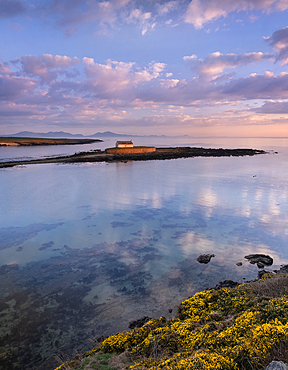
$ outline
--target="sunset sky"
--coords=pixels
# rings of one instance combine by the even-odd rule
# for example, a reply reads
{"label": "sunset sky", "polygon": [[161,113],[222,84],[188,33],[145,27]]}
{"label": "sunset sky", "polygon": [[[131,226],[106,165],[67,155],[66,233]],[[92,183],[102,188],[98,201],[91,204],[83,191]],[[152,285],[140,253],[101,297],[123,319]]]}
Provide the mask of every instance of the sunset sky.
{"label": "sunset sky", "polygon": [[100,131],[113,131],[118,133],[137,134],[216,136],[288,136],[288,0],[175,0],[169,1],[145,0],[0,0],[0,134],[10,134],[26,130],[37,132],[65,131],[87,135]]}

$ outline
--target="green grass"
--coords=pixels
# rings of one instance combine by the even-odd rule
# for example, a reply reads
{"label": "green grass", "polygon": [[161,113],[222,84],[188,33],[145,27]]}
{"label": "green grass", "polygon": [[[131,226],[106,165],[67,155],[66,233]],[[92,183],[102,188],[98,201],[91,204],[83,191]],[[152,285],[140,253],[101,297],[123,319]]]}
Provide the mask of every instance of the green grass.
{"label": "green grass", "polygon": [[90,358],[85,358],[82,362],[79,368],[79,370],[83,370],[88,367],[92,368],[90,369],[101,370],[115,370],[115,368],[109,365],[109,362],[112,356],[112,354],[99,354],[99,355],[88,357]]}

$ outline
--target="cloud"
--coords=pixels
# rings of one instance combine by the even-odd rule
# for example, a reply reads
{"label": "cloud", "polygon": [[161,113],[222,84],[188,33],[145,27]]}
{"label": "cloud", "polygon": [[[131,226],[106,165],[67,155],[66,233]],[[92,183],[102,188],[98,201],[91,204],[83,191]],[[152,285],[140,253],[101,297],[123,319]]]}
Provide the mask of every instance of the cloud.
{"label": "cloud", "polygon": [[106,24],[113,25],[119,17],[118,12],[129,4],[131,0],[90,1],[84,0],[63,0],[59,1],[55,0],[42,8],[42,15],[45,16],[48,10],[49,14],[60,16],[60,20],[59,22],[62,26],[69,27],[79,24],[84,23],[88,23],[98,21],[102,24]]}
{"label": "cloud", "polygon": [[68,38],[70,38],[77,30],[73,27],[68,27],[70,28],[66,29],[65,33],[65,37]]}
{"label": "cloud", "polygon": [[9,101],[14,100],[29,94],[34,90],[37,84],[36,84],[34,80],[25,78],[21,78],[13,76],[0,76],[0,100],[7,101]]}
{"label": "cloud", "polygon": [[22,30],[22,26],[18,23],[11,23],[13,24],[9,24],[8,29],[9,30],[14,29],[18,30]]}
{"label": "cloud", "polygon": [[28,55],[21,58],[22,69],[25,74],[32,76],[38,76],[42,81],[49,82],[55,79],[59,73],[63,73],[65,69],[73,65],[81,63],[77,57],[71,58],[66,56],[62,56],[58,55],[54,56],[50,54],[44,54],[39,56]]}
{"label": "cloud", "polygon": [[185,16],[185,22],[193,24],[196,29],[201,29],[205,24],[209,22],[214,21],[222,17],[226,17],[229,13],[234,12],[246,11],[261,10],[268,13],[278,11],[283,11],[288,9],[288,4],[287,0],[241,0],[237,1],[231,0],[192,0],[188,6]]}
{"label": "cloud", "polygon": [[288,113],[288,101],[281,101],[267,100],[269,101],[265,101],[264,103],[261,107],[252,109],[252,111],[262,114],[283,114],[287,115]]}
{"label": "cloud", "polygon": [[107,34],[110,26],[110,28],[119,29],[125,24],[134,24],[139,26],[143,35],[149,31],[154,29],[156,25],[155,19],[159,13],[163,14],[174,9],[179,1],[170,1],[161,5],[155,5],[159,12],[153,16],[151,11],[145,11],[144,8],[154,9],[149,3],[150,2],[127,0],[60,0],[62,1],[54,0],[37,9],[38,14],[43,18],[51,17],[57,19],[57,23],[61,26],[66,28],[65,35],[70,38],[74,31],[74,26],[89,23],[94,23],[96,27],[100,27],[95,34]]}
{"label": "cloud", "polygon": [[[151,62],[147,67],[140,67],[134,62],[129,63],[109,60],[104,64],[96,63],[93,58],[83,58],[85,77],[73,83],[73,74],[65,80],[56,78],[58,74],[63,73],[67,68],[79,63],[78,59],[65,56],[42,55],[38,57],[34,56],[25,56],[21,58],[22,70],[13,73],[8,64],[0,63],[2,100],[19,99],[20,95],[22,104],[24,97],[35,104],[68,105],[81,105],[85,102],[92,102],[107,106],[130,107],[143,104],[146,106],[170,104],[177,106],[194,106],[196,102],[217,102],[254,99],[286,99],[288,95],[288,74],[282,72],[278,77],[268,70],[263,75],[253,74],[246,78],[216,79],[196,77],[191,80],[173,78],[169,72],[165,72],[166,67],[165,63]],[[241,55],[223,55],[219,53],[213,53],[201,64],[196,66],[201,73],[211,77],[215,72],[220,73],[225,69],[264,59],[264,54],[252,53]],[[39,91],[40,84],[45,80],[47,87]],[[187,62],[192,62],[199,60],[195,57],[188,57]]]}
{"label": "cloud", "polygon": [[283,61],[282,66],[288,64],[288,27],[285,27],[285,28],[278,30],[274,32],[273,33],[271,37],[264,37],[265,41],[270,43],[271,46],[278,52],[276,57],[276,61],[281,60]]}
{"label": "cloud", "polygon": [[128,17],[125,18],[125,22],[129,24],[130,23],[138,24],[140,28],[142,31],[142,35],[144,35],[150,28],[151,30],[155,28],[156,24],[151,18],[152,18],[152,13],[150,12],[144,12],[141,10],[136,8],[131,11]]}
{"label": "cloud", "polygon": [[[165,122],[165,117],[169,116],[170,122],[199,122],[203,119],[207,125],[220,120],[221,115],[233,120],[235,114],[247,116],[277,112],[282,115],[286,110],[287,104],[283,102],[288,98],[288,73],[281,72],[278,76],[267,70],[261,74],[252,74],[245,78],[236,78],[234,73],[229,79],[223,73],[227,69],[231,69],[270,58],[271,55],[261,53],[233,54],[223,54],[216,52],[202,60],[193,55],[183,59],[200,75],[191,79],[179,78],[176,73],[171,74],[165,63],[153,61],[145,66],[140,66],[134,62],[123,62],[115,60],[108,60],[102,64],[91,58],[86,57],[81,60],[65,56],[46,54],[38,56],[29,55],[8,63],[0,63],[0,114],[12,120],[14,110],[15,119],[20,116],[46,117],[56,122],[93,122],[103,118],[103,122],[124,122],[129,118],[131,122],[137,117],[146,115],[147,120],[151,118],[153,122]],[[255,99],[266,101],[261,108],[251,109],[250,101]],[[243,105],[237,110],[233,108],[226,109],[230,105]],[[75,80],[74,69],[76,65],[79,74]],[[219,115],[217,119],[215,111]]]}
{"label": "cloud", "polygon": [[161,16],[166,14],[176,9],[179,5],[179,1],[169,1],[167,2],[162,4],[158,4],[156,5],[158,13]]}
{"label": "cloud", "polygon": [[127,63],[109,60],[104,64],[95,63],[94,59],[90,58],[83,58],[83,63],[84,61],[86,75],[89,79],[88,83],[89,85],[89,89],[93,91],[103,98],[120,97],[126,91],[130,95],[134,93],[134,89],[140,82],[148,82],[159,77],[159,76],[165,67],[165,63],[159,63],[153,62],[146,68],[142,69],[136,68],[135,63]]}
{"label": "cloud", "polygon": [[29,8],[29,4],[25,1],[11,0],[1,0],[0,3],[0,18],[9,18],[25,14]]}
{"label": "cloud", "polygon": [[226,84],[222,86],[221,93],[226,95],[232,99],[247,99],[245,100],[254,99],[288,99],[288,73],[282,73],[281,72],[279,76],[275,76],[268,71],[263,75],[253,74],[246,78],[242,78],[233,80]]}
{"label": "cloud", "polygon": [[6,63],[0,62],[0,74],[13,74],[13,72],[8,66],[9,63]]}
{"label": "cloud", "polygon": [[191,66],[191,69],[196,72],[200,76],[205,77],[209,77],[213,76],[218,75],[224,71],[225,69],[229,69],[249,64],[255,62],[259,62],[264,59],[270,59],[274,56],[271,54],[264,54],[260,52],[255,52],[237,55],[235,54],[222,54],[219,52],[214,52],[204,59],[200,59],[195,55],[189,56],[185,56],[183,59],[187,64]]}

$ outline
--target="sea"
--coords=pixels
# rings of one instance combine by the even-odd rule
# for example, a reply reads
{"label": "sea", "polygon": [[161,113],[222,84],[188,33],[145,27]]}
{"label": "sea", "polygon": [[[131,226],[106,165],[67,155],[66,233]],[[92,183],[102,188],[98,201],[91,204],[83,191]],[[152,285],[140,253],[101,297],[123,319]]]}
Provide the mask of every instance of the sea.
{"label": "sea", "polygon": [[[249,148],[266,150],[266,154],[241,157],[203,157],[167,160],[131,161],[116,163],[39,164],[20,166],[0,170],[0,363],[10,369],[52,370],[78,353],[83,353],[108,336],[120,331],[129,330],[129,323],[144,317],[154,318],[164,316],[170,319],[176,316],[178,305],[196,292],[214,287],[220,281],[231,280],[241,283],[256,279],[260,270],[249,262],[244,256],[259,253],[273,257],[273,265],[264,269],[272,271],[288,263],[288,138],[248,138],[134,137],[134,145],[154,145],[158,147],[183,146],[214,148]],[[38,158],[70,154],[114,146],[115,138],[104,138],[103,142],[84,145],[25,147],[0,147],[0,161]],[[208,264],[199,263],[196,258],[202,254],[215,254]]]}

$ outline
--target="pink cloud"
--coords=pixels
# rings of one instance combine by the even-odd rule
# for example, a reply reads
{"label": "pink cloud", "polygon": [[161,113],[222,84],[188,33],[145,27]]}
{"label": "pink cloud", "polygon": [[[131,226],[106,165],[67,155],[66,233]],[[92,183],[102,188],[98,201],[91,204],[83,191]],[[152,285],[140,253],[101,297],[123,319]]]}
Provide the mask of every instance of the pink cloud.
{"label": "pink cloud", "polygon": [[228,54],[224,55],[219,52],[214,52],[204,59],[200,59],[195,55],[190,56],[186,56],[183,58],[185,62],[191,66],[191,69],[201,76],[206,76],[208,77],[218,75],[226,69],[232,69],[236,67],[246,65],[255,62],[259,62],[265,59],[269,59],[273,58],[273,54],[264,54],[260,52],[255,52],[237,55],[235,54]]}
{"label": "pink cloud", "polygon": [[88,84],[91,90],[103,97],[114,97],[125,93],[130,95],[134,95],[134,90],[137,85],[142,82],[148,82],[159,77],[165,67],[165,63],[151,63],[147,68],[141,69],[137,69],[134,62],[127,63],[108,60],[106,64],[96,64],[92,58],[83,58],[83,62],[85,63],[85,70],[86,74],[89,79]]}
{"label": "pink cloud", "polygon": [[62,56],[58,55],[54,56],[50,54],[43,54],[45,55],[36,56],[30,55],[21,57],[21,61],[23,72],[31,76],[38,76],[43,81],[48,82],[53,80],[57,77],[58,73],[62,72],[67,68],[73,65],[81,63],[77,57],[71,58],[66,56]]}
{"label": "pink cloud", "polygon": [[8,29],[9,30],[15,29],[20,30],[22,30],[22,26],[18,23],[11,23],[13,24],[9,24]]}
{"label": "pink cloud", "polygon": [[0,74],[13,74],[13,71],[9,68],[8,67],[8,63],[6,63],[0,62]]}
{"label": "pink cloud", "polygon": [[[58,122],[94,122],[95,118],[108,122],[132,122],[137,116],[137,112],[152,122],[164,122],[168,115],[170,122],[196,122],[196,116],[200,119],[209,115],[211,109],[214,119],[218,110],[222,116],[225,107],[226,118],[233,119],[233,114],[227,110],[227,106],[233,104],[238,105],[242,102],[242,110],[248,116],[256,113],[243,103],[252,99],[266,100],[259,114],[265,114],[278,111],[279,115],[285,111],[286,107],[282,101],[288,98],[288,73],[282,73],[277,76],[270,71],[260,74],[253,74],[245,78],[236,78],[232,74],[229,79],[222,75],[216,78],[214,74],[220,74],[229,69],[270,58],[271,54],[249,53],[242,55],[214,53],[202,60],[193,55],[183,59],[200,75],[191,79],[178,79],[172,76],[164,63],[152,62],[146,66],[140,66],[133,62],[125,62],[109,60],[104,64],[97,63],[93,58],[84,58],[81,62],[76,58],[48,54],[39,56],[25,56],[20,59],[21,67],[17,62],[0,63],[0,115],[12,119],[14,111],[17,118],[22,115],[26,117],[47,117]],[[84,74],[75,81],[72,68],[80,62],[78,70]],[[72,73],[63,79],[63,72]]]}
{"label": "pink cloud", "polygon": [[285,0],[241,0],[237,1],[231,0],[192,0],[188,6],[185,16],[185,22],[193,24],[196,29],[201,29],[205,24],[209,22],[214,21],[222,17],[226,17],[229,13],[233,12],[246,11],[261,10],[268,13],[278,11],[283,11],[288,9],[288,2]]}

